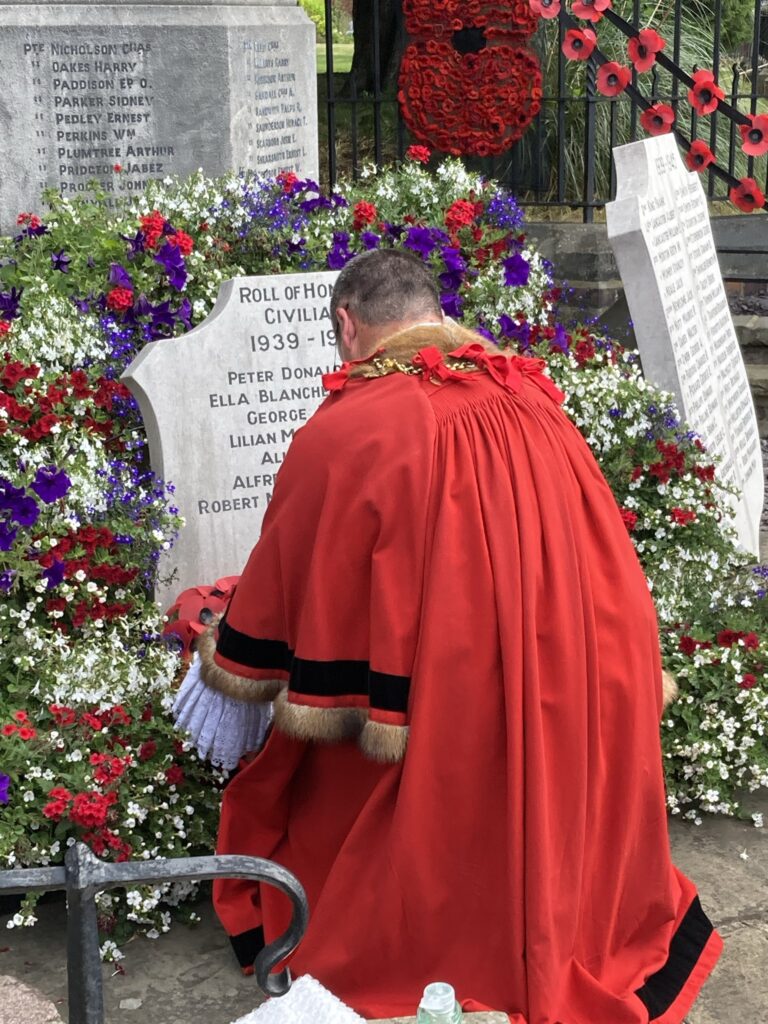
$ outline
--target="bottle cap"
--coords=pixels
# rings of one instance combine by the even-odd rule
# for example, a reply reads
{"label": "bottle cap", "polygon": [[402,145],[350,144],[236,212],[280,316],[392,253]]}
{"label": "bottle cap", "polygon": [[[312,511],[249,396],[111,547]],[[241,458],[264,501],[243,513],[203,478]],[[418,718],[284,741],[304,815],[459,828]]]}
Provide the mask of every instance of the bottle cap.
{"label": "bottle cap", "polygon": [[442,1013],[452,1011],[455,1005],[455,993],[453,988],[450,984],[443,982],[434,982],[425,987],[423,996],[419,1007],[429,1011]]}

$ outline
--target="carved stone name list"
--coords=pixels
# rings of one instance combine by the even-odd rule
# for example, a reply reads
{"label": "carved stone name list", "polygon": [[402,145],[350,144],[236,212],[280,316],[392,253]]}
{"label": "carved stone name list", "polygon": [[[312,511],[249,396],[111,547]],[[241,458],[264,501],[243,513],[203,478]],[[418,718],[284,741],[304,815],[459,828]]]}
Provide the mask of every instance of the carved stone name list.
{"label": "carved stone name list", "polygon": [[619,183],[617,201],[608,207],[608,227],[627,294],[644,369],[650,380],[673,393],[685,418],[720,459],[719,478],[742,490],[742,499],[735,511],[735,523],[743,546],[757,554],[763,492],[761,455],[754,407],[719,268],[705,196],[698,176],[685,170],[672,137],[662,137],[615,150]]}
{"label": "carved stone name list", "polygon": [[280,465],[295,431],[305,424],[325,396],[320,377],[334,368],[336,349],[328,307],[335,272],[234,279],[223,284],[215,308],[203,324],[186,335],[146,347],[123,377],[138,399],[148,433],[153,470],[176,486],[177,503],[187,523],[164,568],[178,570],[178,580],[170,590],[176,591],[241,570],[258,535]]}
{"label": "carved stone name list", "polygon": [[314,28],[299,7],[195,7],[144,5],[94,6],[49,5],[44,19],[31,17],[29,8],[0,6],[0,72],[8,95],[0,100],[0,129],[4,142],[0,158],[0,231],[11,231],[18,211],[36,208],[41,190],[52,186],[67,196],[85,192],[93,178],[110,197],[139,193],[150,180],[189,173],[200,167],[212,176],[240,168],[271,174],[286,168],[314,178],[317,173],[317,124],[306,113],[315,109]]}

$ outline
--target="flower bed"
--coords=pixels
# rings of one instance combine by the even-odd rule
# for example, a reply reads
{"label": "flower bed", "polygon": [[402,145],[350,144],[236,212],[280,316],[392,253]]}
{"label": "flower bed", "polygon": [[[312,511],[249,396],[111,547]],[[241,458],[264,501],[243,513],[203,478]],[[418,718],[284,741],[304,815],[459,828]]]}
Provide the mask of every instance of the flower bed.
{"label": "flower bed", "polygon": [[[235,175],[215,181],[198,176],[155,184],[130,204],[112,209],[95,192],[88,202],[47,195],[47,215],[21,214],[18,236],[0,244],[0,517],[0,806],[0,865],[60,863],[66,845],[80,838],[106,859],[191,855],[213,849],[221,775],[199,761],[172,728],[167,712],[182,663],[151,596],[160,556],[181,525],[170,488],[151,474],[137,407],[118,377],[141,347],[184,332],[206,318],[223,280],[236,275],[339,268],[355,253],[378,246],[405,246],[428,262],[438,275],[445,309],[503,345],[542,355],[568,397],[567,410],[582,430],[610,481],[658,602],[665,662],[680,680],[681,696],[663,722],[671,810],[696,820],[702,811],[737,813],[739,791],[768,785],[766,574],[735,549],[716,470],[698,438],[680,423],[669,397],[643,381],[633,357],[585,328],[568,330],[555,322],[551,269],[528,243],[515,199],[449,160],[430,173],[422,165],[430,154],[416,146],[405,163],[330,195],[286,172],[273,181]],[[173,909],[185,912],[194,887],[186,883],[106,894],[99,898],[105,957],[118,955],[115,944],[139,926],[153,935],[169,928]],[[35,921],[31,902],[10,921],[11,925]]]}

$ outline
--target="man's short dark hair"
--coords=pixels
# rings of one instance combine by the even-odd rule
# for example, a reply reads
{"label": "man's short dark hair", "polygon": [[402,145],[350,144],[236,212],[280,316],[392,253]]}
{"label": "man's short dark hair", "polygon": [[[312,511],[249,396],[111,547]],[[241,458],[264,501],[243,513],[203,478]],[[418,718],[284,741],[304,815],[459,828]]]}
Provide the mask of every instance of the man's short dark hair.
{"label": "man's short dark hair", "polygon": [[336,325],[336,311],[339,306],[347,308],[366,324],[374,324],[395,322],[415,316],[441,316],[442,312],[438,288],[433,274],[418,257],[400,249],[385,249],[365,252],[353,258],[340,272],[331,297],[330,310],[332,320]]}

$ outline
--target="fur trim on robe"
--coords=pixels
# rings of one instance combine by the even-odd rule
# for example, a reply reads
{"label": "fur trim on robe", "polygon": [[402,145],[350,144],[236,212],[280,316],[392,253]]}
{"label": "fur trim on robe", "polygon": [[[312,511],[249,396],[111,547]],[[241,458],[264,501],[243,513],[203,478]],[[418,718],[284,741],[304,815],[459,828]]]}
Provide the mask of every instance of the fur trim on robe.
{"label": "fur trim on robe", "polygon": [[255,680],[235,675],[218,666],[214,660],[216,645],[215,632],[216,624],[214,623],[197,639],[197,649],[201,660],[200,677],[207,686],[225,695],[244,702],[259,703],[273,700],[286,684],[280,680]]}

